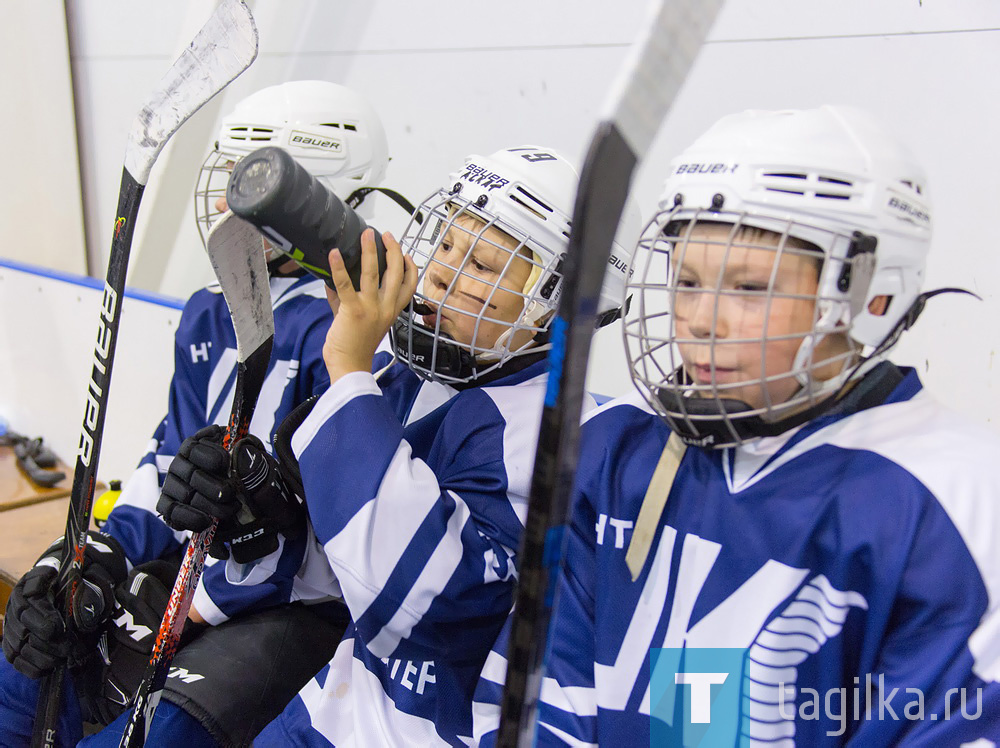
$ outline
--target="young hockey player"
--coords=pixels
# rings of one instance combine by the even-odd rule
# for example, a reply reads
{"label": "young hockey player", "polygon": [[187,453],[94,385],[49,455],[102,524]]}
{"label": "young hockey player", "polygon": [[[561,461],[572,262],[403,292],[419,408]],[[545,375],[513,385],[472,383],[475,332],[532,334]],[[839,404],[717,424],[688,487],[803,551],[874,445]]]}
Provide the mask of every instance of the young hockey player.
{"label": "young hockey player", "polygon": [[[125,707],[142,673],[177,568],[147,563],[178,556],[189,535],[169,528],[155,510],[170,464],[187,463],[189,447],[178,450],[186,436],[218,434],[229,418],[235,378],[236,344],[230,313],[217,284],[196,292],[185,305],[175,338],[175,368],[169,391],[168,412],[103,529],[107,537],[95,535],[87,551],[105,620],[117,604],[125,608],[114,613],[111,656],[103,652],[104,666],[93,663],[95,633],[71,646],[58,612],[43,595],[55,571],[50,559],[28,573],[11,598],[3,651],[19,670],[36,679],[72,653],[73,660],[91,659],[89,674],[98,685],[84,716],[92,722],[107,722]],[[196,221],[204,241],[213,222],[225,211],[225,188],[232,166],[243,156],[265,145],[279,145],[342,199],[355,202],[383,180],[388,162],[386,137],[379,117],[364,98],[346,87],[323,81],[295,81],[262,89],[243,100],[223,120],[217,143],[201,168],[195,192]],[[326,389],[330,381],[322,357],[323,343],[332,318],[322,283],[279,255],[269,255],[270,286],[276,333],[271,361],[250,430],[258,440],[246,442],[248,452],[269,450],[276,426],[300,403]],[[217,625],[242,610],[288,601],[292,590],[261,585],[235,590],[224,582],[224,565],[207,566],[194,603],[196,618]],[[39,687],[3,661],[0,665],[0,731],[10,742],[28,741]],[[80,712],[76,697],[66,697],[67,717],[60,734],[71,745],[79,739]],[[295,517],[291,514],[272,518],[258,542]],[[122,584],[127,564],[143,567]],[[216,537],[228,540],[224,523]]]}
{"label": "young hockey player", "polygon": [[[397,242],[386,233],[387,269],[380,288],[371,233],[364,237],[360,289],[353,290],[336,252],[330,259],[339,305],[323,351],[332,384],[307,413],[295,413],[286,424],[298,463],[315,541],[299,574],[333,569],[332,590],[342,594],[353,620],[332,660],[257,740],[261,745],[465,745],[472,737],[472,693],[486,655],[508,613],[545,386],[548,327],[558,295],[577,175],[571,164],[549,149],[527,146],[469,158],[461,170],[418,209],[428,218],[404,235],[405,261]],[[602,325],[619,316],[628,241],[616,246],[600,302]],[[296,541],[287,540],[282,551],[251,565],[228,564],[230,580],[278,575],[282,557]],[[391,344],[379,345],[391,327]]]}
{"label": "young hockey player", "polygon": [[[1000,479],[992,468],[1000,443],[990,431],[949,412],[922,388],[915,371],[889,363],[885,355],[933,294],[920,292],[931,235],[932,213],[923,172],[897,140],[865,113],[851,108],[824,107],[809,111],[749,112],[724,118],[673,161],[657,215],[643,235],[649,258],[629,282],[640,314],[625,325],[632,375],[640,394],[614,401],[592,415],[584,427],[569,549],[552,628],[537,733],[539,745],[992,745],[1000,733],[997,678],[1000,673],[1000,559],[994,540],[1000,527]],[[477,700],[477,735],[493,745],[506,666],[503,638],[487,662]]]}

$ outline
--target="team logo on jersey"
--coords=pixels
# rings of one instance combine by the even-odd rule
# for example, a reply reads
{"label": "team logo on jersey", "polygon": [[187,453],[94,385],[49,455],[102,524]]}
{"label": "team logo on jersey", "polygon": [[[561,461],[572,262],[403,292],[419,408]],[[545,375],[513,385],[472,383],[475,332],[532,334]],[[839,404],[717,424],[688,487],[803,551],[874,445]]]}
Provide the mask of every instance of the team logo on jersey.
{"label": "team logo on jersey", "polygon": [[[653,681],[642,683],[643,659],[635,654],[659,648],[683,650],[686,656],[695,650],[729,649],[746,650],[739,667],[726,671],[719,668],[700,671],[708,673],[727,672],[739,685],[740,692],[764,706],[739,714],[739,729],[769,741],[794,736],[794,698],[789,699],[784,713],[778,711],[784,696],[803,684],[797,684],[799,666],[840,633],[852,610],[867,610],[867,600],[855,591],[837,589],[824,575],[769,559],[723,599],[704,600],[706,583],[723,549],[720,544],[689,533],[679,538],[676,529],[665,526],[655,550],[652,567],[669,573],[648,574],[613,664],[595,663],[595,685],[598,707],[624,711],[637,688],[646,688],[640,711],[661,718],[669,729],[676,730],[681,713],[665,708],[654,714]],[[602,515],[596,526],[598,545],[609,544],[608,527],[616,528],[614,547],[624,549],[628,544],[625,536],[630,527],[622,520]],[[736,723],[722,723],[731,736],[704,745],[734,745],[737,737]],[[657,636],[662,616],[667,619],[667,631]],[[695,604],[703,613],[694,621]]]}

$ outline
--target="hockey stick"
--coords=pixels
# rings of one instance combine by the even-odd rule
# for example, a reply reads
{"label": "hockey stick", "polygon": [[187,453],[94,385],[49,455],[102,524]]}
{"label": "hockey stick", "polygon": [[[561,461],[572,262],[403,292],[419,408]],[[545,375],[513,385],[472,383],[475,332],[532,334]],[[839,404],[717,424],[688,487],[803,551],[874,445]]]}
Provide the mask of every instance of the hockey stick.
{"label": "hockey stick", "polygon": [[547,637],[561,563],[578,452],[583,392],[596,308],[610,250],[636,166],[649,147],[666,112],[678,92],[723,0],[656,0],[642,39],[634,46],[609,99],[608,115],[599,123],[582,170],[574,210],[564,278],[556,317],[552,320],[548,379],[525,529],[519,559],[520,568],[497,745],[506,748],[533,746]]}
{"label": "hockey stick", "polygon": [[[190,45],[174,63],[139,112],[128,136],[113,238],[101,310],[91,378],[88,384],[80,444],[75,467],[65,535],[66,543],[54,589],[64,596],[66,621],[84,619],[77,607],[82,564],[92,511],[96,479],[129,255],[139,206],[151,169],[163,147],[180,125],[251,64],[257,54],[257,31],[249,10],[241,0],[223,0]],[[62,667],[42,681],[32,739],[33,746],[54,746],[64,674]]]}
{"label": "hockey stick", "polygon": [[[223,445],[229,452],[237,441],[248,433],[254,409],[266,375],[274,337],[274,325],[268,274],[260,234],[252,225],[228,212],[212,227],[207,239],[207,251],[231,314],[236,335],[238,368],[231,414]],[[120,744],[121,748],[143,746],[184,627],[194,593],[202,573],[205,557],[217,529],[214,522],[210,528],[193,536],[189,542],[163,617],[149,662],[133,703],[133,710]]]}

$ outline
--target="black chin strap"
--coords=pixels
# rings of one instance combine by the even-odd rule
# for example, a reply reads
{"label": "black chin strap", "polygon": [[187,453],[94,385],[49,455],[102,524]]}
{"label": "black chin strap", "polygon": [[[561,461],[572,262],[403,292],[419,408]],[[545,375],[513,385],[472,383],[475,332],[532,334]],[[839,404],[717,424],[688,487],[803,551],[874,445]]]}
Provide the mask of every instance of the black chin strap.
{"label": "black chin strap", "polygon": [[[300,277],[308,273],[304,269],[293,261],[289,256],[275,252],[274,259],[267,262],[267,269],[270,277]],[[290,262],[294,264],[294,269],[282,272],[280,269],[285,264]]]}
{"label": "black chin strap", "polygon": [[[472,353],[456,343],[447,333],[439,332],[416,321],[411,314],[430,314],[432,310],[427,305],[414,301],[411,312],[404,311],[397,319],[390,330],[390,339],[396,359],[407,365],[419,375],[427,379],[426,371],[433,380],[434,375],[442,375],[444,383],[458,390],[482,386],[520,371],[543,359],[548,355],[546,350],[516,355],[495,368],[494,362],[488,361],[480,364]],[[536,347],[544,346],[549,340],[548,330],[540,330],[535,336]],[[429,364],[434,361],[433,371]],[[484,370],[484,374],[478,374],[480,369]]]}

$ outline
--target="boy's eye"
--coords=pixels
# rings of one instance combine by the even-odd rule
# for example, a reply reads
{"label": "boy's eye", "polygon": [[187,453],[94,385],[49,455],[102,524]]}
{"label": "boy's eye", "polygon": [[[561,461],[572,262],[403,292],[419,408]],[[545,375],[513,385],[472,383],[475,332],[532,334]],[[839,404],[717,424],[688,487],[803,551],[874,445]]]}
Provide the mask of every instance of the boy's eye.
{"label": "boy's eye", "polygon": [[682,278],[677,280],[676,286],[679,288],[690,289],[695,288],[697,285],[695,281],[691,279],[686,279]]}
{"label": "boy's eye", "polygon": [[482,272],[490,272],[491,268],[483,264],[476,259],[472,257],[471,263],[476,270]]}
{"label": "boy's eye", "polygon": [[443,241],[440,246],[441,251],[446,252],[450,251],[451,247],[451,246],[450,242]]}
{"label": "boy's eye", "polygon": [[762,293],[768,291],[769,284],[765,282],[749,281],[745,281],[734,285],[737,291],[758,293]]}

